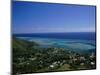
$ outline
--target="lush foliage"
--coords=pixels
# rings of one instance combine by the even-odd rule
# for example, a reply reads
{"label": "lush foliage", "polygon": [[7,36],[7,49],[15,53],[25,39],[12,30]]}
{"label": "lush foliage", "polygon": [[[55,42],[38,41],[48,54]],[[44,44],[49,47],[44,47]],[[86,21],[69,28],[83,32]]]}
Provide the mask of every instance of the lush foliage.
{"label": "lush foliage", "polygon": [[81,54],[74,52],[70,50],[65,50],[62,48],[39,48],[39,44],[37,44],[37,43],[24,40],[20,39],[14,37],[13,40],[12,44],[13,46],[13,74],[17,74],[32,73],[40,72],[61,71],[75,70],[88,69],[95,69],[96,67],[95,57],[95,53],[92,52],[88,54],[87,53],[85,54]]}

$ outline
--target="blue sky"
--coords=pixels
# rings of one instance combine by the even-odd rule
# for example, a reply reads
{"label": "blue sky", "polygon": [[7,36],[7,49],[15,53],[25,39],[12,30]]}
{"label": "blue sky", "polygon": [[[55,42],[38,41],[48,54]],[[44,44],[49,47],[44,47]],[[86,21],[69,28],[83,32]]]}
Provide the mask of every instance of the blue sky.
{"label": "blue sky", "polygon": [[75,5],[65,4],[67,5],[61,4],[50,4],[46,3],[30,2],[22,2],[14,1],[12,5],[13,9],[12,7],[12,28],[13,33],[43,33],[60,32],[94,32],[95,30],[95,6],[85,6]]}

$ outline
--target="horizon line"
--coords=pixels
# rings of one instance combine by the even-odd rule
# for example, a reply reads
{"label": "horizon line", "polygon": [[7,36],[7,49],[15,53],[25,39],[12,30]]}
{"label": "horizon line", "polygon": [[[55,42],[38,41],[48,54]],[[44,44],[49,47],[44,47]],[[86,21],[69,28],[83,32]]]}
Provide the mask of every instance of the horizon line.
{"label": "horizon line", "polygon": [[[35,34],[44,33],[42,34],[47,33],[90,33],[88,32],[38,32],[36,33],[11,33],[14,34]],[[97,31],[90,31],[94,33],[95,32]]]}

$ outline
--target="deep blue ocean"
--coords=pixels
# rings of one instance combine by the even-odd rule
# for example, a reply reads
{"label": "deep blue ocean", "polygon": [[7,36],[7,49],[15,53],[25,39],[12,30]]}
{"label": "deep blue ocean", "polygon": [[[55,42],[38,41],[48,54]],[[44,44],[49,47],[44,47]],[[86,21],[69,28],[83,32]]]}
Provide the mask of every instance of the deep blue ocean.
{"label": "deep blue ocean", "polygon": [[78,39],[82,40],[80,39],[85,40],[96,40],[96,33],[94,32],[70,32],[68,33],[38,33],[24,34],[13,34],[14,36],[19,37],[37,37],[46,38],[50,38],[63,39]]}
{"label": "deep blue ocean", "polygon": [[26,34],[13,34],[13,36],[18,38],[30,41],[33,41],[41,45],[39,46],[45,48],[50,47],[54,47],[67,49],[77,51],[77,52],[80,51],[87,51],[91,50],[92,51],[96,51],[96,33],[94,32],[75,32],[71,33],[72,32],[68,33],[40,33]]}

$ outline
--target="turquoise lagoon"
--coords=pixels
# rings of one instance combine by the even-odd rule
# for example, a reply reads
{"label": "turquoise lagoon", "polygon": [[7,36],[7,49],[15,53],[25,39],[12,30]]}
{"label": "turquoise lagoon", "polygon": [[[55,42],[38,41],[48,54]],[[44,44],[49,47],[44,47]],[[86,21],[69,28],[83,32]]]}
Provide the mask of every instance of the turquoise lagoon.
{"label": "turquoise lagoon", "polygon": [[70,50],[79,52],[82,51],[86,51],[91,50],[95,51],[96,49],[96,42],[93,40],[84,40],[70,39],[60,39],[50,38],[46,38],[32,37],[18,37],[18,38],[30,41],[34,41],[34,42],[38,43],[40,48],[51,48],[49,47],[58,48],[62,48],[66,50]]}

